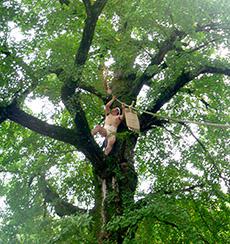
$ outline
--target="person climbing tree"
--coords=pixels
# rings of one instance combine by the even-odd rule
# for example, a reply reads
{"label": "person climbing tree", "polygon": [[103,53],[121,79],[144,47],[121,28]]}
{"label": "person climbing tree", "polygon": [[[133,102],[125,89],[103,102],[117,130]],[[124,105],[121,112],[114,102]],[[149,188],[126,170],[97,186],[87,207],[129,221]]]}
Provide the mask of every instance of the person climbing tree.
{"label": "person climbing tree", "polygon": [[105,116],[106,114],[104,126],[96,125],[94,129],[91,132],[93,136],[97,134],[98,133],[102,136],[106,138],[106,147],[104,152],[106,156],[107,155],[111,152],[111,151],[116,140],[116,133],[117,129],[120,124],[123,119],[124,121],[124,114],[125,106],[126,105],[122,104],[122,115],[119,107],[116,107],[111,110],[111,106],[116,99],[116,98],[114,95],[113,98],[106,104],[105,109]]}

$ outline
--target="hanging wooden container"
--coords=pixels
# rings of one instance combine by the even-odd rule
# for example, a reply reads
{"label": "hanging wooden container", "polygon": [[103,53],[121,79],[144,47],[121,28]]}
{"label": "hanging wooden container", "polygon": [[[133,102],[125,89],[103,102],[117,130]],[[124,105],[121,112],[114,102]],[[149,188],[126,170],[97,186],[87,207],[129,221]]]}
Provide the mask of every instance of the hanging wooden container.
{"label": "hanging wooden container", "polygon": [[139,132],[140,130],[140,125],[138,117],[136,112],[134,111],[130,108],[126,108],[125,110],[125,114],[126,124],[129,129],[134,131]]}

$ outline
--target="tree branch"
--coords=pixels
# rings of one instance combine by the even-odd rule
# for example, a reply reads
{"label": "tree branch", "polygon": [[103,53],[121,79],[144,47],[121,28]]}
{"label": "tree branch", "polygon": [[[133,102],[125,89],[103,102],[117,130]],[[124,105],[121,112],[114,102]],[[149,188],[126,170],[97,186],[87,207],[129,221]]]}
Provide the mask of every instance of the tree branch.
{"label": "tree branch", "polygon": [[71,129],[62,128],[64,127],[49,124],[23,111],[15,104],[11,104],[11,105],[5,108],[4,111],[6,118],[23,126],[29,129],[42,135],[47,136],[53,139],[57,140],[76,146],[79,144],[77,137],[78,137],[77,132]]}
{"label": "tree branch", "polygon": [[31,84],[25,89],[22,88],[15,94],[14,99],[18,101],[16,102],[20,102],[26,98],[26,96],[36,88],[39,82],[39,78],[35,75],[35,73],[30,66],[26,63],[24,61],[21,57],[18,57],[14,51],[9,51],[6,45],[4,48],[4,50],[0,50],[0,52],[6,55],[6,58],[9,57],[13,58],[16,63],[24,70],[26,75],[28,75],[29,79],[31,80]]}
{"label": "tree branch", "polygon": [[[157,67],[163,60],[165,56],[168,52],[174,48],[175,41],[180,40],[186,35],[186,33],[176,30],[170,35],[170,37],[162,43],[158,51],[152,58],[151,62],[144,72],[135,82],[135,86],[133,90],[133,94],[137,96],[143,85],[148,83],[154,75],[156,75],[159,71]],[[200,32],[202,31],[207,32],[213,28],[215,29],[216,27],[220,28],[224,27],[220,24],[219,23],[212,23],[208,25],[203,27],[199,26],[198,25],[195,31]],[[208,42],[214,42],[219,39],[215,38]],[[209,73],[211,73],[214,71],[210,68]],[[199,46],[198,49],[203,47],[204,46]],[[197,49],[195,49],[191,51],[195,51]],[[155,70],[154,66],[156,66]],[[150,70],[152,69],[153,71]],[[216,69],[214,72],[215,73]]]}
{"label": "tree branch", "polygon": [[[185,34],[185,33],[175,30],[176,31],[172,32],[169,38],[163,42],[159,48],[158,52],[152,57],[151,62],[148,66],[144,72],[135,82],[135,86],[132,90],[132,93],[136,96],[138,95],[143,85],[148,83],[151,78],[159,72],[158,69],[156,72],[157,66],[161,64],[165,56],[168,52],[174,48],[174,44],[176,40],[181,39]],[[156,67],[152,72],[151,70],[155,65]]]}
{"label": "tree branch", "polygon": [[86,7],[87,11],[87,17],[85,21],[85,24],[81,41],[75,57],[75,66],[77,70],[76,75],[77,78],[70,77],[66,77],[63,83],[61,93],[61,97],[63,102],[70,113],[75,116],[76,131],[81,139],[81,145],[82,151],[86,156],[93,164],[96,170],[100,169],[104,169],[104,157],[102,152],[96,143],[91,135],[89,127],[84,111],[81,106],[80,101],[79,94],[75,94],[77,88],[81,82],[82,70],[85,63],[87,59],[89,50],[92,43],[93,38],[96,25],[98,18],[105,5],[108,0],[97,0],[91,7],[90,13],[89,11],[89,6],[90,2],[85,0],[84,3]]}
{"label": "tree branch", "polygon": [[[207,66],[199,67],[196,71],[188,72],[182,72],[182,74],[173,82],[169,82],[169,86],[161,88],[161,91],[157,92],[160,94],[158,98],[154,101],[154,103],[149,111],[149,112],[153,113],[157,113],[162,107],[165,104],[175,96],[179,90],[195,78],[201,74],[208,73],[217,74],[230,75],[230,68],[226,67],[226,65],[221,66],[217,66],[205,65]],[[151,115],[147,114],[142,114],[140,118],[141,126],[141,131],[145,131],[151,128],[151,127],[153,123],[153,118]]]}
{"label": "tree branch", "polygon": [[216,66],[208,66],[208,65],[202,68],[204,69],[201,69],[200,74],[208,73],[215,74],[221,74],[225,75],[230,76],[230,63],[228,68],[227,66],[226,68],[226,65],[221,66],[217,67],[218,66],[214,67]]}
{"label": "tree branch", "polygon": [[5,108],[0,107],[0,124],[4,122],[7,118],[6,114],[5,113]]}
{"label": "tree branch", "polygon": [[4,116],[9,119],[29,129],[42,135],[47,136],[53,139],[58,140],[70,144],[74,146],[86,156],[92,163],[96,170],[100,170],[104,168],[104,162],[103,158],[104,158],[102,151],[93,139],[89,131],[85,132],[85,127],[81,127],[77,130],[62,128],[64,127],[49,124],[33,116],[28,114],[20,109],[16,104],[12,104],[4,109]]}
{"label": "tree branch", "polygon": [[170,191],[166,190],[161,190],[161,189],[157,191],[153,192],[152,192],[148,194],[143,198],[139,200],[135,203],[135,208],[137,209],[144,206],[148,204],[150,199],[152,199],[156,194],[160,194],[169,195],[176,194],[184,192],[190,192],[195,189],[204,187],[204,183],[199,183],[194,185],[173,191],[171,189]]}
{"label": "tree branch", "polygon": [[219,23],[211,22],[211,23],[201,26],[202,25],[198,25],[196,29],[197,31],[198,32],[202,32],[200,31],[206,32],[210,32],[212,30],[228,30],[230,29],[228,24]]}
{"label": "tree branch", "polygon": [[[176,81],[172,83],[168,86],[162,89],[159,94],[161,95],[156,100],[149,111],[149,112],[154,113],[155,113],[160,110],[160,108],[172,98],[179,90],[181,88],[184,86],[193,78],[189,72],[183,72],[177,79]],[[152,124],[153,116],[145,113],[143,113],[140,118],[141,127],[141,131],[145,131],[151,128]]]}
{"label": "tree branch", "polygon": [[[75,57],[75,66],[77,70],[76,74],[77,78],[69,77],[68,77],[64,80],[64,84],[62,88],[62,99],[64,104],[67,105],[67,110],[70,103],[71,96],[72,97],[75,93],[75,91],[79,84],[81,79],[83,66],[85,63],[87,59],[90,47],[91,46],[95,30],[96,25],[98,18],[102,11],[107,1],[108,0],[98,0],[92,5],[91,5],[89,0],[84,0],[84,2],[86,9],[88,13],[87,18],[86,18],[81,41]],[[90,8],[90,12],[89,14],[89,10]],[[80,109],[80,105],[79,103],[79,107]]]}
{"label": "tree branch", "polygon": [[72,215],[78,213],[85,213],[88,211],[86,210],[73,205],[68,202],[64,200],[58,195],[56,191],[54,191],[50,185],[49,185],[44,176],[40,176],[39,178],[40,184],[40,189],[46,202],[49,203],[54,207],[56,214],[62,217],[66,215]]}
{"label": "tree branch", "polygon": [[[79,96],[74,97],[76,89],[81,83],[82,69],[87,59],[90,46],[91,46],[92,42],[97,21],[98,18],[107,1],[108,0],[97,0],[91,7],[91,14],[87,16],[86,21],[85,19],[85,24],[81,41],[75,57],[75,66],[77,70],[76,74],[77,78],[69,77],[65,78],[61,93],[62,100],[68,110],[72,114],[76,114],[75,118],[77,123],[78,131],[83,129],[79,127],[84,127],[88,136],[90,133],[87,121],[79,100]],[[87,9],[89,7],[90,1],[85,0],[84,3]],[[96,93],[96,90],[90,90]]]}
{"label": "tree branch", "polygon": [[[77,130],[72,130],[63,128],[59,126],[51,125],[38,119],[33,116],[28,114],[21,110],[16,104],[29,93],[37,86],[38,80],[31,68],[20,58],[16,57],[12,53],[8,52],[7,54],[15,59],[18,63],[28,74],[32,81],[32,85],[28,88],[16,95],[14,100],[12,104],[5,108],[0,108],[0,123],[4,122],[7,118],[42,135],[48,136],[52,138],[57,140],[62,141],[75,146],[79,150],[91,161],[97,162],[97,167],[103,168],[102,164],[103,160],[103,154],[100,149],[91,136],[87,121],[84,112],[81,107],[79,102],[72,104],[77,106],[72,109],[76,112],[77,124]],[[63,88],[62,95],[63,101],[67,108],[68,108],[71,103],[67,98],[71,97],[75,93],[75,89],[76,84],[71,80],[67,80]],[[55,73],[58,76],[63,73],[63,69],[59,69],[51,72]],[[99,96],[102,94],[97,93],[96,89],[91,88],[87,88]],[[95,156],[91,156],[92,153]]]}
{"label": "tree branch", "polygon": [[93,9],[94,13],[98,16],[100,15],[108,0],[96,0],[93,5]]}
{"label": "tree branch", "polygon": [[83,0],[83,4],[84,3],[87,14],[87,16],[90,16],[91,14],[91,9],[92,11],[91,6],[90,0]]}
{"label": "tree branch", "polygon": [[107,100],[106,96],[105,96],[96,89],[95,88],[95,87],[85,84],[81,83],[79,85],[78,83],[78,88],[79,88],[92,94],[98,97],[99,98],[105,103]]}
{"label": "tree branch", "polygon": [[87,13],[87,17],[85,21],[85,26],[83,32],[82,38],[75,59],[75,65],[79,67],[80,67],[85,64],[86,61],[88,56],[89,49],[92,43],[93,38],[96,25],[98,18],[102,11],[107,1],[108,0],[98,0],[90,7],[91,11],[89,11],[89,1],[85,0],[84,3],[86,7]]}
{"label": "tree branch", "polygon": [[70,77],[66,77],[62,88],[62,97],[63,103],[68,107],[69,106],[71,97],[75,94],[75,91],[79,84],[81,79],[83,66],[85,63],[87,59],[90,47],[91,46],[94,34],[97,21],[99,16],[105,5],[107,1],[108,0],[98,0],[91,6],[90,2],[89,0],[85,0],[84,3],[88,10],[90,5],[91,7],[91,14],[87,16],[84,27],[81,41],[75,57],[75,66],[77,70],[76,74],[77,78]]}
{"label": "tree branch", "polygon": [[167,225],[169,225],[177,229],[179,229],[178,225],[175,224],[175,223],[165,220],[158,218],[160,217],[154,216],[153,217],[159,222],[161,222]]}
{"label": "tree branch", "polygon": [[[76,83],[76,89],[79,88],[83,90],[92,94],[93,94],[99,98],[103,101],[106,102],[106,96],[105,96],[99,91],[94,87],[90,85],[86,84],[85,83],[80,81],[80,82],[76,80],[73,79],[72,83]],[[49,74],[50,73],[56,74],[59,79],[61,75],[64,74],[64,70],[61,68],[54,70],[49,70]],[[64,96],[68,96],[67,94]],[[64,90],[64,87],[63,88]]]}
{"label": "tree branch", "polygon": [[67,5],[67,7],[70,3],[70,1],[68,0],[59,0],[60,4],[63,5]]}
{"label": "tree branch", "polygon": [[230,189],[230,187],[229,180],[223,176],[222,177],[222,173],[221,171],[217,165],[215,161],[209,152],[206,148],[204,144],[200,141],[200,139],[196,137],[196,136],[193,132],[191,128],[186,124],[182,122],[179,123],[182,124],[193,137],[198,143],[204,152],[207,157],[210,161],[215,169],[218,173],[219,177],[225,182],[226,186]]}

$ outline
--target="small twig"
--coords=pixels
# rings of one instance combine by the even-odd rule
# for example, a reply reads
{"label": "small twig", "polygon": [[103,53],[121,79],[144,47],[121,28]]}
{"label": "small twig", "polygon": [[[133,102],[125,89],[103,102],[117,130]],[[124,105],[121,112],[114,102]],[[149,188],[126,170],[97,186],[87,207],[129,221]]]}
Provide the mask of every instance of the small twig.
{"label": "small twig", "polygon": [[218,172],[219,176],[222,180],[224,180],[225,183],[229,188],[228,179],[226,179],[226,178],[222,176],[222,174],[220,170],[217,166],[214,160],[209,152],[204,145],[200,140],[201,139],[198,139],[189,126],[184,123],[180,122],[180,124],[181,124],[186,127],[186,128],[189,132],[194,138],[198,143],[204,151],[207,157],[211,162],[213,166],[216,170]]}

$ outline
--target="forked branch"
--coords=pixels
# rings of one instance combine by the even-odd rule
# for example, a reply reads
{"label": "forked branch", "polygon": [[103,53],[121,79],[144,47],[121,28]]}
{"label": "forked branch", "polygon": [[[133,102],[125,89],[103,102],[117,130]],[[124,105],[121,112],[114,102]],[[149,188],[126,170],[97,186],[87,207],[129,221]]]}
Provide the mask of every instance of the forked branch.
{"label": "forked branch", "polygon": [[[187,72],[183,72],[179,75],[175,81],[170,81],[168,86],[164,87],[159,90],[158,94],[160,94],[158,97],[151,106],[149,110],[149,112],[153,113],[157,113],[162,107],[164,105],[172,99],[180,90],[182,88],[194,79],[200,75],[209,73],[210,74],[214,74],[230,75],[230,67],[226,67],[226,65],[220,66],[205,65],[205,66],[197,68],[196,71]],[[153,118],[151,115],[147,114],[143,114],[140,118],[141,123],[142,127],[142,131],[146,131],[146,130],[150,129],[153,124]]]}
{"label": "forked branch", "polygon": [[50,186],[44,176],[40,176],[39,179],[39,183],[40,189],[44,198],[47,204],[48,203],[52,205],[50,206],[53,206],[57,215],[61,217],[68,215],[71,215],[79,213],[85,213],[88,211],[71,204],[67,201],[60,197],[56,191]]}

